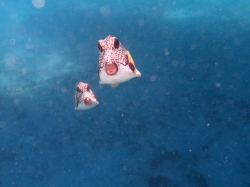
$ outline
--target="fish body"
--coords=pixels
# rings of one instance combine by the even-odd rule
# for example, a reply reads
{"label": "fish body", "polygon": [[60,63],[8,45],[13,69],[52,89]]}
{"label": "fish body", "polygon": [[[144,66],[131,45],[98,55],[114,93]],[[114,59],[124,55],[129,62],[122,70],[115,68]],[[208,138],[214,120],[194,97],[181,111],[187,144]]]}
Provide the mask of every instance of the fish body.
{"label": "fish body", "polygon": [[78,110],[85,110],[90,109],[94,107],[100,103],[97,100],[88,83],[79,82],[76,87],[75,96],[75,109]]}
{"label": "fish body", "polygon": [[100,80],[99,83],[102,84],[109,84],[113,87],[114,87],[118,86],[120,82],[121,83],[129,80],[135,77],[140,77],[141,73],[136,69],[134,62],[130,53],[121,43],[118,38],[117,38],[110,35],[103,40],[99,40],[98,42],[99,56],[99,76]]}

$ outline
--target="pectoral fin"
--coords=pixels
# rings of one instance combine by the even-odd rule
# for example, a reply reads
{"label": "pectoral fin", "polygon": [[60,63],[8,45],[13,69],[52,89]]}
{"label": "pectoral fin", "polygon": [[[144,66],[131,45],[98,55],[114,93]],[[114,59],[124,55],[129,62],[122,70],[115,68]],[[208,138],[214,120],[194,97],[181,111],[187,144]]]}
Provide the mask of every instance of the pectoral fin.
{"label": "pectoral fin", "polygon": [[120,84],[118,83],[116,84],[110,84],[111,87],[114,88],[118,86]]}

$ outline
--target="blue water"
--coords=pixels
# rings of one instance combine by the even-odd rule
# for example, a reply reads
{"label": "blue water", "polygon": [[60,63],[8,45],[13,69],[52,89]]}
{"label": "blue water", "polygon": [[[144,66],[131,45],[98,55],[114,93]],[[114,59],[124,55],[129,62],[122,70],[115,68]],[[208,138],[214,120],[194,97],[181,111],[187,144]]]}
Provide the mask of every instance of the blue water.
{"label": "blue water", "polygon": [[[0,5],[1,16],[0,21],[0,148],[0,187],[144,187],[221,187],[250,186],[250,26],[250,4],[247,0],[189,1],[185,0],[167,1],[154,0],[148,1],[119,0],[101,1],[83,1],[79,0],[51,1],[35,0],[31,1],[17,1],[1,0]],[[142,74],[142,78],[135,78],[114,88],[107,85],[99,85],[98,68],[98,54],[97,41],[109,35],[116,36],[132,55],[137,68]],[[84,111],[74,111],[74,96],[75,86],[79,81],[88,82],[96,96],[100,104],[92,109]]]}

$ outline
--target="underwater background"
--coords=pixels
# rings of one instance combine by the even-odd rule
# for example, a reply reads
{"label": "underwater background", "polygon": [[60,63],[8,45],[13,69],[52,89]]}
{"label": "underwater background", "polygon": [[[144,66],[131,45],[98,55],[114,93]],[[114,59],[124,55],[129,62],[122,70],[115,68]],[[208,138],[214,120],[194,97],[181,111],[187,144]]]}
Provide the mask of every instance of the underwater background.
{"label": "underwater background", "polygon": [[[133,0],[88,1],[74,0],[46,0],[0,0],[0,113],[0,187],[144,187],[219,187],[250,186],[250,29],[250,1],[244,0]],[[112,89],[109,85],[99,85],[97,40],[103,39],[109,34],[118,38],[125,48],[129,50],[142,77],[132,79]],[[80,81],[89,83],[100,104],[93,109],[82,111],[75,111],[74,95],[76,84]]]}

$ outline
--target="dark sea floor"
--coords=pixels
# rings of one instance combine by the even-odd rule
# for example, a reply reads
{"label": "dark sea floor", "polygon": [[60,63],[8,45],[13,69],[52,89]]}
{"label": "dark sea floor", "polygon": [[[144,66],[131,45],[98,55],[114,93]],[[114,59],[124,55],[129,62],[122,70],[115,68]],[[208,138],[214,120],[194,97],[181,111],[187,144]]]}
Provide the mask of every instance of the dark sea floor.
{"label": "dark sea floor", "polygon": [[[5,15],[1,20],[0,65],[0,181],[0,187],[24,187],[29,186],[50,187],[195,187],[250,186],[250,137],[250,86],[250,43],[250,6],[242,1],[232,2],[197,2],[188,4],[183,1],[147,1],[143,3],[128,1],[115,1],[84,3],[79,2],[71,3],[64,1],[59,3],[51,1],[39,9],[30,4],[21,4],[2,1],[0,9]],[[142,77],[133,79],[114,88],[99,84],[98,69],[98,54],[97,41],[105,38],[108,34],[118,37],[122,44],[129,50]],[[100,104],[91,110],[81,111],[74,110],[74,94],[76,85],[79,81],[88,82],[96,96]]]}

